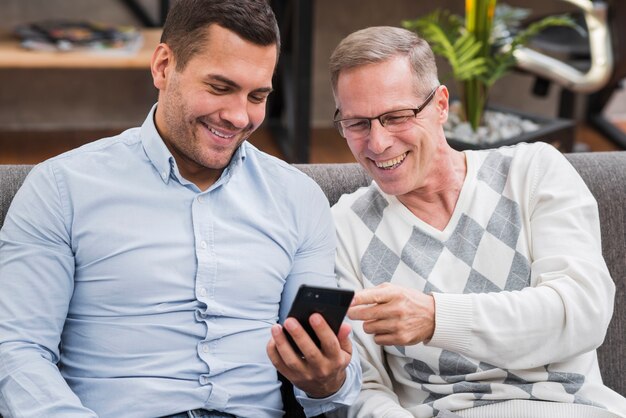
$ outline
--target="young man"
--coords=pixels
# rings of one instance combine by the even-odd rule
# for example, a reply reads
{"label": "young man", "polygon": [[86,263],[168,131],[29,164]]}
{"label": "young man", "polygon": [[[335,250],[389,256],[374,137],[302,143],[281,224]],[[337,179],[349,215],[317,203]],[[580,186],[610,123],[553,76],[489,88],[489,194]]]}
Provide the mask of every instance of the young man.
{"label": "young man", "polygon": [[150,69],[160,98],[142,126],[63,154],[35,167],[14,200],[0,235],[0,414],[9,417],[158,417],[167,416],[228,417],[280,417],[283,413],[276,368],[295,384],[297,397],[310,416],[350,403],[360,390],[360,369],[349,338],[350,328],[344,324],[337,338],[318,314],[309,318],[323,345],[319,350],[293,317],[283,322],[305,356],[296,355],[276,321],[284,319],[299,285],[305,283],[336,287],[333,267],[336,238],[326,198],[314,182],[292,167],[257,150],[245,140],[263,121],[279,49],[279,33],[273,13],[264,0],[182,0],[175,3],[164,26],[162,42],[154,52]]}
{"label": "young man", "polygon": [[459,415],[465,417],[614,417],[626,415],[626,400],[602,384],[595,350],[602,342],[612,313],[614,286],[601,254],[598,213],[595,201],[577,173],[559,152],[545,143],[481,151],[456,152],[447,144],[442,127],[448,116],[448,90],[438,82],[434,57],[427,43],[409,30],[387,27],[374,27],[353,33],[341,42],[332,55],[330,66],[337,111],[334,122],[356,158],[374,179],[371,185],[341,199],[332,209],[338,231],[337,271],[341,285],[359,289],[349,313],[354,325],[364,376],[362,393],[346,415],[353,417],[423,417]]}

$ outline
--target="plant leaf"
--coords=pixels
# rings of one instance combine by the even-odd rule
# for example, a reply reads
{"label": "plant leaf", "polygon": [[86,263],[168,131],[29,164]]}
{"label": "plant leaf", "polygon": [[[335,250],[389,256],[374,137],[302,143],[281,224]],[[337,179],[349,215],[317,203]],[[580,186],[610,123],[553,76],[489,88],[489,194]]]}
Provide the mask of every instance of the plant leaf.
{"label": "plant leaf", "polygon": [[456,16],[438,10],[430,14],[418,19],[402,22],[404,27],[418,32],[430,45],[434,53],[446,59],[450,63],[454,78],[461,81],[477,77],[487,71],[486,60],[478,55],[482,46],[471,32],[463,31],[462,21]]}
{"label": "plant leaf", "polygon": [[557,26],[561,26],[570,27],[575,29],[580,28],[571,17],[567,15],[560,15],[556,16],[548,16],[536,22],[531,23],[528,27],[518,32],[513,38],[511,45],[512,51],[518,47],[526,45],[530,39],[548,27]]}

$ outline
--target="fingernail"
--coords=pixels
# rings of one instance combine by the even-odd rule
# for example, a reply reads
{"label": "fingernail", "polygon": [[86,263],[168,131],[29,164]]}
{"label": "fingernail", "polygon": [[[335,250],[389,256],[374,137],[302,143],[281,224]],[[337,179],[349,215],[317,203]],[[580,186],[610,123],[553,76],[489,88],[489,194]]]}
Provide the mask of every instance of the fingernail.
{"label": "fingernail", "polygon": [[316,326],[320,324],[321,322],[320,316],[319,314],[315,314],[311,316],[310,319],[311,324]]}
{"label": "fingernail", "polygon": [[281,326],[279,325],[275,325],[271,327],[271,332],[273,336],[278,336],[281,332]]}
{"label": "fingernail", "polygon": [[288,318],[283,325],[286,329],[290,331],[294,330],[296,326],[294,320],[292,320]]}

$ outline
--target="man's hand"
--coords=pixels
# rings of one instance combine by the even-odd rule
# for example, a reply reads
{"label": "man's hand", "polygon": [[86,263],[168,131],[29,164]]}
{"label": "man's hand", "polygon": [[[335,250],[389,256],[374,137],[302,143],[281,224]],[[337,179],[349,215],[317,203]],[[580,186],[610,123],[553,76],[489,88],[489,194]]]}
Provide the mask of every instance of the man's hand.
{"label": "man's hand", "polygon": [[346,378],[346,369],[350,362],[352,355],[352,345],[349,335],[351,331],[351,326],[345,323],[341,325],[338,335],[336,336],[321,315],[316,313],[309,318],[310,323],[321,343],[321,348],[318,348],[297,320],[289,317],[285,321],[284,326],[300,349],[302,356],[295,352],[288,341],[281,326],[275,324],[271,330],[272,336],[267,346],[267,352],[270,359],[278,371],[296,386],[313,398],[325,398],[337,392],[343,384]]}
{"label": "man's hand", "polygon": [[380,345],[397,345],[404,346],[416,344],[431,339],[435,329],[435,305],[433,297],[417,290],[405,288],[387,283],[384,283],[376,287],[362,290],[356,293],[347,314],[351,320],[363,320],[363,328],[366,333],[374,335],[375,342]]}

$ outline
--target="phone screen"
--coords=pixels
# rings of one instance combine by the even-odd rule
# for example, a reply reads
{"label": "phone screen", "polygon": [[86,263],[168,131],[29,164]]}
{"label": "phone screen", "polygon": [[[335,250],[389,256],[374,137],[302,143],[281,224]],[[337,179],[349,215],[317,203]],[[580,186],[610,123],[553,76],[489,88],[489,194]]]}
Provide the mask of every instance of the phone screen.
{"label": "phone screen", "polygon": [[[352,300],[354,293],[352,290],[301,285],[296,296],[289,312],[288,316],[297,319],[317,346],[320,347],[320,341],[309,323],[309,318],[312,314],[317,313],[321,314],[335,334],[337,334]],[[286,330],[286,335],[295,351],[300,354],[300,350],[292,339]]]}

